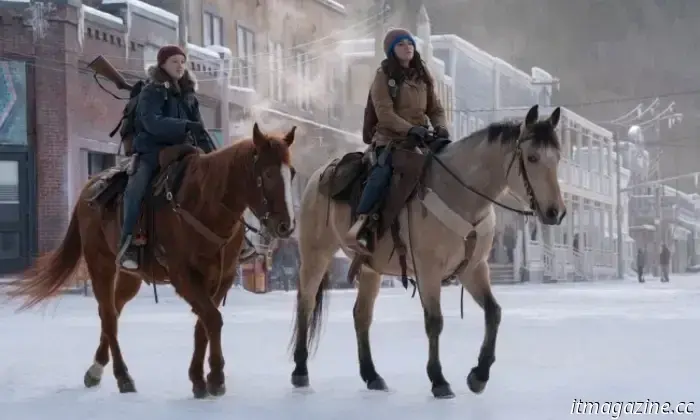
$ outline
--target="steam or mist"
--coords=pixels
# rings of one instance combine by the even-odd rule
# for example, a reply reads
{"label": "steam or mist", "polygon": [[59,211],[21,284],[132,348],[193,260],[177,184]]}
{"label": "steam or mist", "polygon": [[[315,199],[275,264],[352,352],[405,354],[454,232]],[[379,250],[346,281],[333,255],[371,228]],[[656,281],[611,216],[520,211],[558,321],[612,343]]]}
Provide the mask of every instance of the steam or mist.
{"label": "steam or mist", "polygon": [[[304,54],[298,58],[295,50],[283,49],[282,80],[284,103],[275,100],[274,95],[269,92],[271,84],[268,76],[277,77],[275,58],[266,53],[259,56],[255,73],[259,80],[256,100],[248,119],[234,122],[241,127],[251,127],[256,120],[264,130],[285,132],[297,124],[296,141],[293,149],[294,163],[302,173],[309,174],[324,162],[337,156],[339,144],[356,150],[359,139],[348,136],[340,130],[322,127],[329,126],[329,109],[337,102],[344,105],[346,99],[345,88],[347,64],[344,60],[342,50],[342,41],[372,38],[377,18],[365,16],[359,19],[350,19],[337,28],[325,35],[316,30],[316,35],[300,42]],[[292,32],[310,33],[314,25],[321,26],[316,17],[306,16],[302,10],[280,6],[270,15],[270,27],[276,27],[281,25],[297,27]],[[282,114],[269,111],[269,108],[284,113],[285,109],[302,118],[316,123],[298,123]],[[350,121],[350,131],[359,135],[362,120]],[[332,137],[324,136],[329,130],[337,134]],[[351,88],[367,90],[370,86],[358,86]],[[345,136],[345,141],[337,141]],[[305,108],[310,112],[299,111]]]}

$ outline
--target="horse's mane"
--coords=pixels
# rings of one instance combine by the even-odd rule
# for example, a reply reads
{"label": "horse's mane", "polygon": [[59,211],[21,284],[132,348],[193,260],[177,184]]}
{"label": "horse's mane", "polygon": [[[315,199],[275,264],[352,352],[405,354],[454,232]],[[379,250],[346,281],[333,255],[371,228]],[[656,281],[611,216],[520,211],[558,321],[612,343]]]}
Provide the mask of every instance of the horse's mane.
{"label": "horse's mane", "polygon": [[[472,133],[461,140],[466,142],[482,140],[492,144],[498,142],[505,145],[513,143],[519,138],[522,122],[517,120],[511,120],[509,121],[501,121],[492,123],[487,126]],[[560,142],[551,124],[548,120],[540,120],[531,126],[533,146],[537,148],[553,148],[560,150]]]}

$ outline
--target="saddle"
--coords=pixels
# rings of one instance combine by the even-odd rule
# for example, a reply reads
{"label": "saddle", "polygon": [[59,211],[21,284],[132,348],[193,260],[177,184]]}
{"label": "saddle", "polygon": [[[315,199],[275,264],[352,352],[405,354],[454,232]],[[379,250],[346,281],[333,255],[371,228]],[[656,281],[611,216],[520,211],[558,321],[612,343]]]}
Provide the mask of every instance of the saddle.
{"label": "saddle", "polygon": [[[372,238],[369,245],[370,249],[386,234],[387,230],[391,229],[394,245],[394,251],[398,252],[402,273],[402,282],[406,288],[409,280],[406,275],[406,247],[399,235],[400,229],[398,218],[400,212],[417,191],[429,161],[429,156],[414,148],[396,147],[392,153],[393,172],[387,194],[369,215],[370,220],[366,227]],[[319,184],[319,192],[335,201],[351,205],[351,225],[357,220],[356,209],[372,165],[370,157],[371,149],[364,152],[352,152],[332,161],[322,173]],[[356,256],[351,265],[347,280],[352,281],[361,265],[366,262],[364,257]]]}
{"label": "saddle", "polygon": [[[155,245],[157,234],[154,229],[154,213],[169,203],[172,197],[177,194],[182,183],[188,161],[185,157],[200,152],[197,148],[191,145],[186,144],[168,147],[159,153],[159,171],[153,178],[150,194],[146,194],[142,203],[140,216],[136,226],[132,244],[140,249],[140,256],[143,261],[146,244]],[[135,171],[138,164],[138,155],[132,155],[131,157],[120,161],[115,166],[95,175],[96,179],[89,187],[88,203],[105,209],[118,210],[120,221],[123,216],[123,196],[130,175]],[[160,259],[157,249],[151,246],[155,253],[156,259]]]}

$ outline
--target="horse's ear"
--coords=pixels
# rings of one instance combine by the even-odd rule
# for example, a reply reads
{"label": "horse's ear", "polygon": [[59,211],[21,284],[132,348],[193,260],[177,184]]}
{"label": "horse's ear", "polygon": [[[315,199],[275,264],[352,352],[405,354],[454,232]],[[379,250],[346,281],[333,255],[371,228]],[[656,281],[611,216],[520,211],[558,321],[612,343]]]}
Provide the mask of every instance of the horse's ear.
{"label": "horse's ear", "polygon": [[539,117],[538,112],[538,105],[536,104],[529,110],[526,116],[525,121],[525,125],[526,127],[531,125],[537,122]]}
{"label": "horse's ear", "polygon": [[289,132],[285,135],[284,140],[288,147],[292,145],[294,141],[295,137],[295,132],[297,128],[297,126],[293,126]]}
{"label": "horse's ear", "polygon": [[560,119],[561,111],[560,107],[557,107],[552,113],[549,118],[549,121],[553,128],[556,128],[558,124]]}
{"label": "horse's ear", "polygon": [[256,147],[256,148],[260,150],[267,142],[267,137],[262,133],[257,122],[254,123],[253,132],[253,142]]}

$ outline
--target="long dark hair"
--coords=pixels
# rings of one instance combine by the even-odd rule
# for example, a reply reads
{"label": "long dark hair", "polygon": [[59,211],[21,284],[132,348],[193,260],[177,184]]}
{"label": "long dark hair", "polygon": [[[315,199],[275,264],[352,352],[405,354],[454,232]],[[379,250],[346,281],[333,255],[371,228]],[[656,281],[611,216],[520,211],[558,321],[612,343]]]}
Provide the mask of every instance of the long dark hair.
{"label": "long dark hair", "polygon": [[409,68],[402,67],[392,50],[392,52],[387,59],[383,60],[382,65],[383,71],[391,78],[398,81],[402,81],[406,78],[413,79],[413,78],[422,80],[429,88],[433,89],[433,80],[424,63],[418,51],[414,51],[413,57],[409,63]]}

